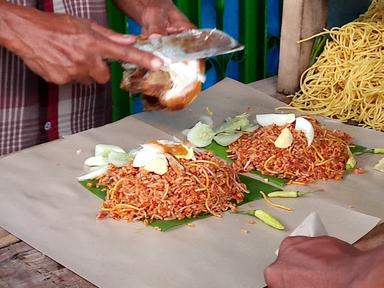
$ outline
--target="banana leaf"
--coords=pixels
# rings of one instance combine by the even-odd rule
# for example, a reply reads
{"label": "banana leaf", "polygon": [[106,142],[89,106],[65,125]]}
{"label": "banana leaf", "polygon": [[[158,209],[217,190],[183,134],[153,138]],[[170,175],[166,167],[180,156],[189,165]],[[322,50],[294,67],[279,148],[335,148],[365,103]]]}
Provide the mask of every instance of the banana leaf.
{"label": "banana leaf", "polygon": [[[246,185],[249,191],[245,196],[244,201],[238,204],[241,205],[259,199],[261,196],[259,192],[260,190],[268,194],[269,193],[274,191],[281,190],[278,188],[253,178],[244,175],[240,175],[240,181]],[[167,231],[192,222],[198,220],[206,218],[212,215],[205,213],[194,218],[187,218],[180,220],[155,220],[149,223],[149,227],[150,226],[160,229],[162,231]],[[105,201],[106,194],[105,187],[96,187],[97,181],[95,180],[85,180],[80,182],[81,185],[101,199]]]}
{"label": "banana leaf", "polygon": [[[232,163],[232,160],[228,158],[227,151],[228,147],[225,147],[218,144],[214,141],[211,142],[213,143],[203,148],[213,153],[217,156],[224,160],[228,163]],[[269,182],[280,187],[282,187],[289,182],[287,179],[278,178],[273,176],[263,175],[261,172],[257,171],[251,171],[251,173],[259,176],[265,179]]]}

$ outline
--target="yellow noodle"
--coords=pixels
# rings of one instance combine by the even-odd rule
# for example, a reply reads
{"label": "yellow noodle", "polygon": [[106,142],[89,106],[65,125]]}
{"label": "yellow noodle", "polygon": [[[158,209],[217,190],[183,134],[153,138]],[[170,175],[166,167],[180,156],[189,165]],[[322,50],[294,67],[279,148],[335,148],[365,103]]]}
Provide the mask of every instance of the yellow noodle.
{"label": "yellow noodle", "polygon": [[329,34],[331,40],[327,42],[323,52],[318,58],[315,64],[304,72],[300,80],[301,90],[293,96],[291,105],[296,108],[308,114],[314,114],[326,116],[346,121],[352,120],[357,122],[362,126],[384,131],[384,0],[374,0],[367,12],[355,21],[347,24],[340,28],[333,28],[319,34]]}

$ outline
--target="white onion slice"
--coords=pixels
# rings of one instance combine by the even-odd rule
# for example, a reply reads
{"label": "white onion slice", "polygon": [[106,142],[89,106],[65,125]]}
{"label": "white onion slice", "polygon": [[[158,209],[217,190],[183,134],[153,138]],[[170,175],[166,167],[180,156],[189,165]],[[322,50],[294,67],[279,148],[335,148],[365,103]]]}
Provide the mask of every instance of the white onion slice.
{"label": "white onion slice", "polygon": [[133,161],[133,157],[134,158],[131,153],[125,153],[113,151],[111,151],[108,156],[108,163],[112,164],[117,167],[121,167]]}
{"label": "white onion slice", "polygon": [[90,172],[84,175],[77,178],[79,180],[77,181],[82,181],[86,180],[93,179],[106,173],[108,169],[108,166],[106,165],[104,166],[102,166],[97,169]]}
{"label": "white onion slice", "polygon": [[108,164],[108,159],[106,157],[98,156],[92,156],[94,157],[90,157],[85,160],[84,165],[91,167],[98,166],[103,166]]}
{"label": "white onion slice", "polygon": [[297,119],[296,117],[295,129],[303,132],[307,140],[307,143],[309,147],[312,143],[314,138],[314,130],[313,126],[310,121],[302,117],[298,117]]}
{"label": "white onion slice", "polygon": [[260,115],[256,115],[256,119],[257,123],[264,127],[267,126],[275,124],[276,125],[281,126],[292,123],[295,121],[295,114],[258,114]]}
{"label": "white onion slice", "polygon": [[111,151],[122,152],[120,153],[125,153],[125,150],[119,146],[106,144],[97,144],[95,147],[95,156],[109,157],[108,156],[108,155]]}
{"label": "white onion slice", "polygon": [[384,172],[384,158],[382,158],[374,167],[375,170],[382,172]]}

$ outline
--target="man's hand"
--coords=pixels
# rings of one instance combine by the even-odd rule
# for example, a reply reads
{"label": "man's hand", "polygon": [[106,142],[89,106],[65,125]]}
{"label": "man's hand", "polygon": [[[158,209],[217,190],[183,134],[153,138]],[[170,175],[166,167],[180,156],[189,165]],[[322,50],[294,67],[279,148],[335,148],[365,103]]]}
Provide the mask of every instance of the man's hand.
{"label": "man's hand", "polygon": [[[348,243],[332,237],[288,237],[281,244],[277,260],[264,271],[265,278],[268,288],[334,288],[348,287],[348,288],[384,287],[384,280],[382,264],[383,264],[382,255],[384,250],[382,246],[376,251],[366,252],[362,252]],[[379,266],[380,272],[375,268]]]}
{"label": "man's hand", "polygon": [[194,26],[176,7],[171,0],[141,0],[143,1],[135,0],[115,0],[114,2],[118,5],[121,10],[134,19],[142,26],[142,34],[148,36],[154,34],[172,34],[194,28]]}
{"label": "man's hand", "polygon": [[151,54],[140,51],[129,45],[135,41],[135,37],[118,34],[91,21],[70,16],[41,12],[30,8],[20,7],[0,1],[0,29],[0,43],[8,49],[22,58],[27,66],[33,71],[43,77],[46,81],[61,84],[73,82],[89,83],[93,82],[104,83],[110,79],[110,72],[106,60],[116,60],[133,63],[152,70],[159,69],[163,63],[160,59]]}

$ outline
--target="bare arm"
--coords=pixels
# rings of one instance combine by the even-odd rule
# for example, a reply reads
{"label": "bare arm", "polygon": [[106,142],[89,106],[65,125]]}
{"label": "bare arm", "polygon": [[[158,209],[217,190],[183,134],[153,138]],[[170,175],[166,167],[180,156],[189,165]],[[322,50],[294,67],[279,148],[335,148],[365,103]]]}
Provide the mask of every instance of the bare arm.
{"label": "bare arm", "polygon": [[332,237],[318,237],[314,238],[302,237],[289,237],[282,242],[277,260],[265,270],[265,279],[269,288],[307,287],[318,288],[337,288],[341,287],[360,288],[369,288],[384,287],[384,245],[373,250],[366,252],[362,252],[348,243]]}
{"label": "bare arm", "polygon": [[91,21],[65,15],[42,12],[32,8],[28,8],[0,1],[0,45],[6,48],[21,57],[30,69],[41,76],[46,80],[58,84],[63,84],[71,82],[89,83],[95,81],[104,84],[110,77],[109,68],[105,60],[110,59],[130,62],[146,68],[156,70],[162,65],[161,60],[153,55],[138,50],[129,45],[135,41],[135,37],[118,34]]}
{"label": "bare arm", "polygon": [[161,34],[169,34],[183,31],[194,27],[192,23],[177,9],[171,0],[114,0],[117,6],[127,15],[131,17],[140,24],[142,25],[142,34],[149,35],[156,33]]}

